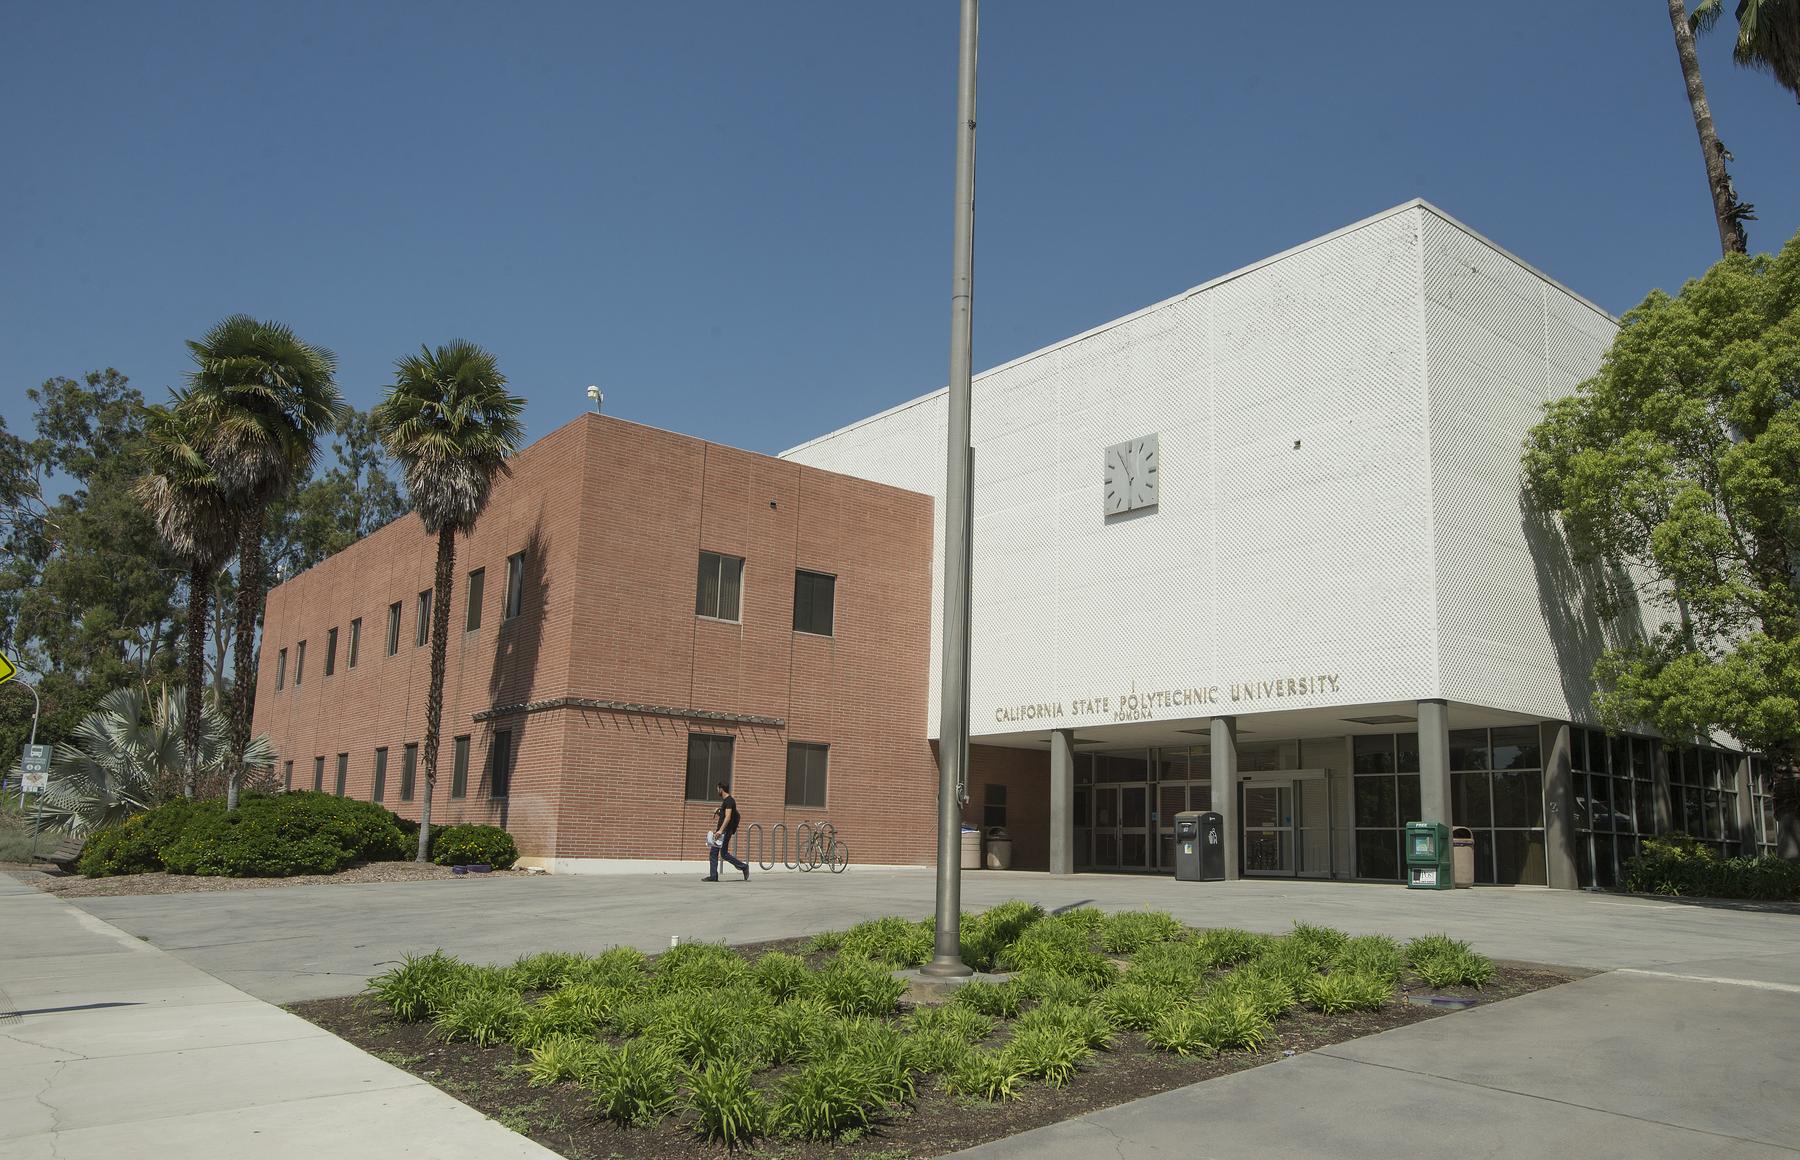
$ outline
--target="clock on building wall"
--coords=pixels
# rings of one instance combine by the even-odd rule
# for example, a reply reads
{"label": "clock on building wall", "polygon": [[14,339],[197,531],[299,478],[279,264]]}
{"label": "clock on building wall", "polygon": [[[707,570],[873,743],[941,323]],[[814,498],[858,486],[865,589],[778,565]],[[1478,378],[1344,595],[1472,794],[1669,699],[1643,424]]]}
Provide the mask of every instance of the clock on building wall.
{"label": "clock on building wall", "polygon": [[1158,436],[1153,434],[1108,447],[1104,456],[1104,512],[1108,516],[1156,506],[1158,499]]}

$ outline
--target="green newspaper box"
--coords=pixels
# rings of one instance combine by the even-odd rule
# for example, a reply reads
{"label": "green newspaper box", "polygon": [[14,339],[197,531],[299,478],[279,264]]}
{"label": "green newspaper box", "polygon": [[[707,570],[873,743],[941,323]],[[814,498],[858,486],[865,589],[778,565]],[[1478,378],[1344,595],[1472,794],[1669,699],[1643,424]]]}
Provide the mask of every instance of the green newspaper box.
{"label": "green newspaper box", "polygon": [[1454,888],[1453,855],[1448,827],[1444,823],[1415,821],[1406,823],[1405,838],[1408,888],[1449,890]]}

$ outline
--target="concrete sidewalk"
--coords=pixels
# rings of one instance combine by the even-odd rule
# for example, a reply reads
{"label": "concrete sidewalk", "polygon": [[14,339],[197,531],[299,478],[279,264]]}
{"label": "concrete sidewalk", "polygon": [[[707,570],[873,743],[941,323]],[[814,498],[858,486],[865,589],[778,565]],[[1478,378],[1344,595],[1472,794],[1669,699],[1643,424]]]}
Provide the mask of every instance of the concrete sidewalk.
{"label": "concrete sidewalk", "polygon": [[12,1160],[117,1160],[124,1157],[181,1157],[187,1160],[361,1158],[428,1157],[434,1160],[551,1160],[556,1155],[475,1112],[446,1093],[73,907],[0,875],[0,1154]]}

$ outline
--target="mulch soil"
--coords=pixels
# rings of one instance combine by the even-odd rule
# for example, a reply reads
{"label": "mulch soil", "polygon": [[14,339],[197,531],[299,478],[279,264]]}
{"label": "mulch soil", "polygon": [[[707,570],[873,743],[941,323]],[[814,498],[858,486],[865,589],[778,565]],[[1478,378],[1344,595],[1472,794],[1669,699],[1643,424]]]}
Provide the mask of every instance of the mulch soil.
{"label": "mulch soil", "polygon": [[[350,885],[385,882],[405,882],[460,878],[449,867],[405,861],[359,864],[334,874],[303,875],[281,878],[232,878],[212,876],[175,875],[161,872],[97,878],[88,878],[41,867],[1,867],[15,878],[42,891],[67,897],[100,897],[226,891],[312,885]],[[524,871],[498,871],[485,875],[466,875],[470,879],[493,876],[524,876]]]}
{"label": "mulch soil", "polygon": [[[932,1078],[921,1078],[913,1109],[880,1123],[854,1141],[821,1142],[758,1141],[744,1154],[778,1160],[822,1160],[826,1157],[860,1157],[864,1160],[924,1160],[1161,1092],[1267,1064],[1344,1041],[1448,1015],[1454,1011],[1400,1001],[1380,1011],[1328,1016],[1300,1008],[1277,1022],[1269,1045],[1257,1052],[1232,1052],[1208,1059],[1178,1057],[1152,1049],[1136,1033],[1122,1032],[1112,1050],[1094,1054],[1076,1080],[1062,1090],[1028,1082],[1020,1100],[994,1103],[952,1097],[938,1090]],[[522,1058],[511,1048],[445,1042],[431,1035],[429,1023],[398,1023],[367,999],[354,997],[296,1003],[288,1009],[359,1047],[422,1078],[487,1115],[572,1160],[720,1160],[727,1150],[701,1140],[675,1115],[654,1128],[624,1128],[599,1117],[583,1090],[571,1083],[533,1089],[516,1068]],[[1497,963],[1496,977],[1484,988],[1430,988],[1410,978],[1402,992],[1468,997],[1482,1006],[1563,983],[1586,973],[1529,964]],[[803,940],[783,940],[738,948],[751,957],[768,949],[802,953]],[[761,1082],[782,1074],[771,1070]]]}

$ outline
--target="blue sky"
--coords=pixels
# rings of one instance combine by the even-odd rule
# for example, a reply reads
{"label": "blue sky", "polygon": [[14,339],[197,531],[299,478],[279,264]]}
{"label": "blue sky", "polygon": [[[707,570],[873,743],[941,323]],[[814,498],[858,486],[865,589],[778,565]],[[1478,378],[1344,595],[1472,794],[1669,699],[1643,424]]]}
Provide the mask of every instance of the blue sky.
{"label": "blue sky", "polygon": [[[24,391],[48,376],[116,365],[152,398],[183,379],[186,339],[232,311],[277,318],[339,353],[341,388],[360,407],[375,402],[400,354],[459,335],[488,345],[523,396],[532,439],[584,410],[587,383],[605,388],[609,413],[771,452],[942,385],[947,370],[956,0],[692,2],[685,3],[9,4],[0,53],[0,138],[8,168],[0,198],[0,407],[14,431],[30,427]],[[983,11],[975,325],[976,369],[1005,361],[1414,196],[1422,196],[1616,313],[1716,260],[1717,238],[1670,32],[1659,5],[1588,0],[1533,6],[1440,3],[1227,5],[1178,0],[989,0]],[[1800,227],[1800,108],[1769,79],[1730,64],[1727,20],[1701,50],[1709,93],[1741,195],[1758,206],[1752,248],[1775,249]]]}

